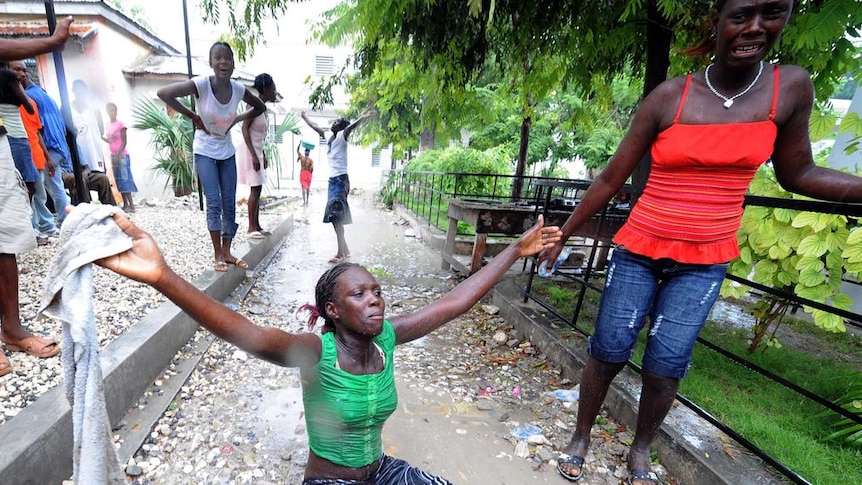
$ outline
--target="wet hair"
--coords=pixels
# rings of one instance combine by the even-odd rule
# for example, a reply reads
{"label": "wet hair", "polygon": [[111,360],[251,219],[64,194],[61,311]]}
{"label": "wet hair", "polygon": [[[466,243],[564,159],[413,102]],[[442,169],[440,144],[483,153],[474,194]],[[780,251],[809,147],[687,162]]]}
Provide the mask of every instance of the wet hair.
{"label": "wet hair", "polygon": [[326,312],[326,303],[333,301],[335,288],[339,278],[343,273],[352,268],[363,268],[359,264],[347,262],[343,262],[337,264],[322,274],[315,287],[315,305],[306,304],[299,308],[301,310],[308,310],[310,313],[308,321],[309,330],[313,330],[317,319],[323,317],[324,323],[321,332],[325,334],[329,332],[335,331],[335,322]]}
{"label": "wet hair", "polygon": [[271,87],[275,84],[272,76],[266,73],[263,73],[256,76],[254,80],[253,87],[259,93],[263,93],[263,91]]}
{"label": "wet hair", "polygon": [[210,59],[211,61],[214,50],[218,47],[223,47],[227,49],[230,53],[233,58],[234,54],[232,47],[226,42],[222,41],[218,41],[214,43],[213,43],[209,51],[209,61]]}

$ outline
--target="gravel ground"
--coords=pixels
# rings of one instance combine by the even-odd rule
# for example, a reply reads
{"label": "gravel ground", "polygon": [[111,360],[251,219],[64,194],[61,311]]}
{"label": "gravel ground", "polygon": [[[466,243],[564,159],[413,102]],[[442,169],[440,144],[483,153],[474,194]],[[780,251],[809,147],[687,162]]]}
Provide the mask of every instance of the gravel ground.
{"label": "gravel ground", "polygon": [[[200,363],[125,469],[134,485],[169,484],[300,484],[308,454],[298,372],[251,358],[220,340],[214,340]],[[571,436],[577,404],[554,392],[573,390],[573,383],[565,380],[543,353],[495,313],[493,306],[479,306],[420,342],[399,347],[396,352],[397,379],[422,393],[490,413],[510,431],[500,437],[512,443],[509,453],[552,481],[566,482],[555,473],[555,457]],[[303,323],[293,314],[299,304],[313,301],[313,284],[331,253],[331,229],[316,223],[315,200],[310,211],[297,210],[296,225],[270,266],[260,271],[249,294],[238,309],[255,322],[300,332]],[[368,267],[382,283],[390,316],[413,310],[441,296],[459,281],[453,274],[439,270],[439,258],[419,242],[403,237],[405,221],[378,206],[372,208],[392,229],[348,233],[355,261]],[[204,219],[195,201],[164,206],[141,205],[131,219],[154,236],[170,265],[183,277],[193,280],[212,267]],[[95,271],[97,330],[102,347],[162,302],[164,298],[152,289],[102,270]],[[59,358],[40,360],[20,353],[9,354],[16,372],[0,379],[0,424],[62,380]],[[580,483],[617,485],[627,478],[625,464],[631,433],[604,414],[593,429],[593,442],[586,460],[589,472]],[[60,336],[59,323],[35,319],[42,282],[55,247],[49,244],[19,258],[22,319],[35,334]],[[675,483],[659,464],[654,469],[666,483]],[[195,334],[194,343],[213,338],[203,329]],[[241,214],[237,242],[242,242],[246,221]],[[169,367],[155,386],[177,374]],[[365,251],[360,244],[353,245],[354,239],[369,238]],[[145,395],[137,405],[146,406],[149,396]],[[386,240],[397,233],[394,245]],[[189,344],[180,353],[193,352]]]}
{"label": "gravel ground", "polygon": [[[211,268],[212,250],[205,228],[205,213],[199,211],[196,198],[182,198],[168,203],[157,200],[139,202],[136,213],[130,215],[134,222],[153,236],[163,252],[168,263],[184,278],[194,280]],[[127,279],[97,267],[94,277],[95,298],[94,305],[99,343],[102,348],[165,300],[163,296],[150,287]],[[3,350],[12,364],[14,371],[0,379],[0,425],[52,388],[61,384],[62,374],[59,356],[47,359],[40,359],[21,352],[9,352],[4,346]],[[22,324],[35,334],[59,339],[62,329],[60,322],[45,318],[36,318],[42,296],[42,286],[57,246],[57,239],[52,239],[48,245],[39,247],[18,257],[20,313]],[[248,218],[239,212],[237,218],[240,225],[234,244],[244,242]]]}

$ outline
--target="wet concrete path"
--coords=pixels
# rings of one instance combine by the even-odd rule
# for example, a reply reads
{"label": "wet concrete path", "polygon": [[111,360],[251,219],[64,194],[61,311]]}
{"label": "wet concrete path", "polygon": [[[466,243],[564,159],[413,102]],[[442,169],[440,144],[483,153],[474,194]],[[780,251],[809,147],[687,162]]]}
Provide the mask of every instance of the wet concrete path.
{"label": "wet concrete path", "polygon": [[[556,409],[566,411],[569,405],[546,395],[551,386],[561,384],[558,374],[498,316],[476,309],[430,336],[397,349],[396,373],[400,407],[384,428],[384,447],[390,454],[460,484],[566,483],[546,462],[554,456],[548,438],[567,439],[569,431],[561,429],[558,437],[536,435],[528,451],[510,433],[538,420],[568,422],[572,416],[558,416]],[[308,453],[298,372],[255,359],[216,339],[197,368],[132,461],[137,483],[300,483]],[[365,194],[351,197],[354,222],[345,232],[354,262],[364,265],[382,282],[389,316],[413,310],[444,294],[459,281],[455,274],[440,270],[440,255],[406,233],[410,226]],[[258,323],[296,332],[304,330],[304,314],[295,314],[300,305],[314,301],[314,284],[327,267],[336,247],[332,226],[320,222],[324,199],[319,193],[308,208],[293,204],[295,226],[267,267],[258,270],[252,287],[240,304],[240,311]],[[500,349],[498,357],[488,357],[484,347]],[[212,338],[202,330],[199,338]]]}

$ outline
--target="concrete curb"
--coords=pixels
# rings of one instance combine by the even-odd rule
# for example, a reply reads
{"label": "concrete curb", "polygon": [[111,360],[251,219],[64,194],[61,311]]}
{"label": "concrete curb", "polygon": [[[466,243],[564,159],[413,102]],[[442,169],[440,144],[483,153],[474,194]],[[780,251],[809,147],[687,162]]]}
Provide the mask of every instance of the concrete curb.
{"label": "concrete curb", "polygon": [[[672,409],[664,423],[653,446],[665,468],[683,484],[714,485],[747,485],[782,484],[761,461],[744,450],[734,447],[729,437],[681,404]],[[531,302],[523,303],[523,292],[513,277],[505,277],[492,291],[493,304],[499,307],[502,315],[546,354],[551,362],[555,363],[570,380],[577,383],[588,356],[586,350],[586,339],[579,337],[574,345],[564,343],[570,336],[563,333],[565,326],[553,322],[543,314],[541,307]],[[640,388],[640,377],[626,368],[614,381],[603,404],[613,417],[631,429],[635,429]],[[727,449],[733,446],[733,456],[728,455]]]}
{"label": "concrete curb", "polygon": [[[165,302],[101,351],[103,378],[107,409],[111,423],[115,424],[123,418],[126,412],[163,371],[179,349],[186,344],[198,328],[198,324],[169,302]],[[72,431],[71,408],[64,394],[64,386],[58,386],[40,397],[0,428],[0,474],[3,483],[22,485],[37,485],[61,483],[72,475]],[[233,253],[255,268],[265,257],[293,228],[293,215],[287,215],[272,232],[270,237],[236,246]],[[246,279],[246,272],[233,269],[225,273],[207,272],[193,284],[202,291],[221,302]]]}

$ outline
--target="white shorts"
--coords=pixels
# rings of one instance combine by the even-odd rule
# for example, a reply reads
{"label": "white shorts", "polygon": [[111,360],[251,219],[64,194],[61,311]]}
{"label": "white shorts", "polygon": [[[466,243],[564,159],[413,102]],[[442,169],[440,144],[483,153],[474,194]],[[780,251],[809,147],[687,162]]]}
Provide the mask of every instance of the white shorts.
{"label": "white shorts", "polygon": [[31,222],[31,211],[27,189],[19,173],[15,168],[7,137],[4,133],[0,138],[0,253],[7,254],[21,254],[36,247],[35,235]]}

